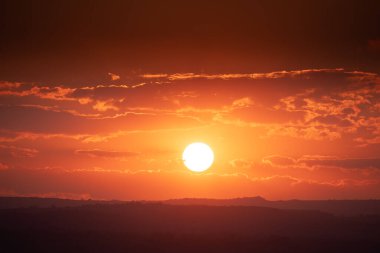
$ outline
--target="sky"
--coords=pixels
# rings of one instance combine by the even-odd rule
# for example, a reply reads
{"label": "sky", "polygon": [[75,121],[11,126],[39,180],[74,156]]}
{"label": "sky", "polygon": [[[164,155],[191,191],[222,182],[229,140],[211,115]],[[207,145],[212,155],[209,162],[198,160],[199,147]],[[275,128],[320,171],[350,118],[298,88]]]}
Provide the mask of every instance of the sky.
{"label": "sky", "polygon": [[[83,199],[155,200],[186,197],[225,198],[260,196],[269,199],[372,199],[380,197],[380,1],[130,1],[16,1],[0,2],[0,196],[29,196]],[[181,158],[184,147],[193,142],[206,142],[214,151],[215,163],[204,173],[195,173],[186,169]]]}

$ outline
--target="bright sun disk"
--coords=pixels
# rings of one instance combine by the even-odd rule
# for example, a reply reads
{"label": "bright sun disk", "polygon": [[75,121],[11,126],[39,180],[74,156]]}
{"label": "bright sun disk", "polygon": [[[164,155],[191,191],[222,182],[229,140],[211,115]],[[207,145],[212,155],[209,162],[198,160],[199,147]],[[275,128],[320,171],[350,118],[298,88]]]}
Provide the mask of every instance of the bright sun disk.
{"label": "bright sun disk", "polygon": [[182,158],[185,166],[190,170],[196,172],[202,172],[208,169],[212,164],[214,160],[214,154],[212,150],[207,144],[199,142],[198,142],[190,144],[186,147],[182,155]]}

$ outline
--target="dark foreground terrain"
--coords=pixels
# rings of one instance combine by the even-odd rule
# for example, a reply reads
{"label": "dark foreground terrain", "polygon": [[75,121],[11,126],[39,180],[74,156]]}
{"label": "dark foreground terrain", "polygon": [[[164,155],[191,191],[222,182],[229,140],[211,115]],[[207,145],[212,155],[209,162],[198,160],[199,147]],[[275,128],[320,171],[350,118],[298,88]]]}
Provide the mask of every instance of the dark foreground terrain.
{"label": "dark foreground terrain", "polygon": [[122,203],[104,204],[94,203],[90,205],[62,207],[34,207],[7,209],[0,210],[0,232],[2,252],[232,252],[380,252],[380,215],[340,216],[313,210],[289,210],[249,206],[212,206],[190,205],[173,205],[154,203]]}

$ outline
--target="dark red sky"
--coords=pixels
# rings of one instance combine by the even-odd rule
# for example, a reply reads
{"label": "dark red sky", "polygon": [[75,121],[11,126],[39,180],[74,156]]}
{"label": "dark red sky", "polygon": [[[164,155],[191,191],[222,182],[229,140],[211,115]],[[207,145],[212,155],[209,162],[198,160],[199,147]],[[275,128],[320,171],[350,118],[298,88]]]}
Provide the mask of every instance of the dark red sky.
{"label": "dark red sky", "polygon": [[129,74],[139,72],[204,72],[208,73],[221,72],[267,72],[272,71],[317,68],[333,68],[340,67],[365,71],[378,71],[380,67],[379,59],[380,37],[380,1],[197,1],[127,1],[21,1],[1,1],[0,12],[0,59],[0,76],[5,80],[84,83],[82,82],[98,82],[106,72],[112,71],[122,74]]}
{"label": "dark red sky", "polygon": [[[380,198],[380,1],[110,1],[13,1],[0,2],[0,195],[52,196],[77,198],[86,197],[109,199],[155,199],[189,197],[234,197],[260,195],[272,199]],[[215,163],[205,174],[195,174],[187,171],[181,160],[181,154],[186,145],[196,141],[207,142],[215,152]]]}

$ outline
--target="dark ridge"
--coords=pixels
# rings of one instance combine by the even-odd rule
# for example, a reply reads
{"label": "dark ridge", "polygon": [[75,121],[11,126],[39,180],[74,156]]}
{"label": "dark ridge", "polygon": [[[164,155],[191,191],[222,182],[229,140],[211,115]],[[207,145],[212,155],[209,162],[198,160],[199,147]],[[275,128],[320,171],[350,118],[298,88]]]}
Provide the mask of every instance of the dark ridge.
{"label": "dark ridge", "polygon": [[200,205],[223,206],[253,206],[268,207],[282,209],[307,210],[316,210],[337,215],[351,216],[360,215],[380,214],[380,200],[296,200],[274,201],[269,201],[259,196],[255,197],[251,197],[228,199],[199,199],[195,198],[173,199],[165,201],[164,203],[174,205]]}
{"label": "dark ridge", "polygon": [[267,207],[279,209],[304,210],[315,210],[332,214],[345,216],[370,215],[380,214],[380,200],[297,200],[275,201],[269,201],[259,196],[254,197],[248,197],[229,199],[211,199],[195,198],[173,199],[161,201],[129,201],[107,200],[79,200],[48,198],[24,197],[0,197],[0,209],[26,208],[33,207],[43,208],[56,207],[70,207],[101,204],[107,205],[112,204],[135,203],[161,203],[171,205],[184,205],[221,206],[248,206]]}

